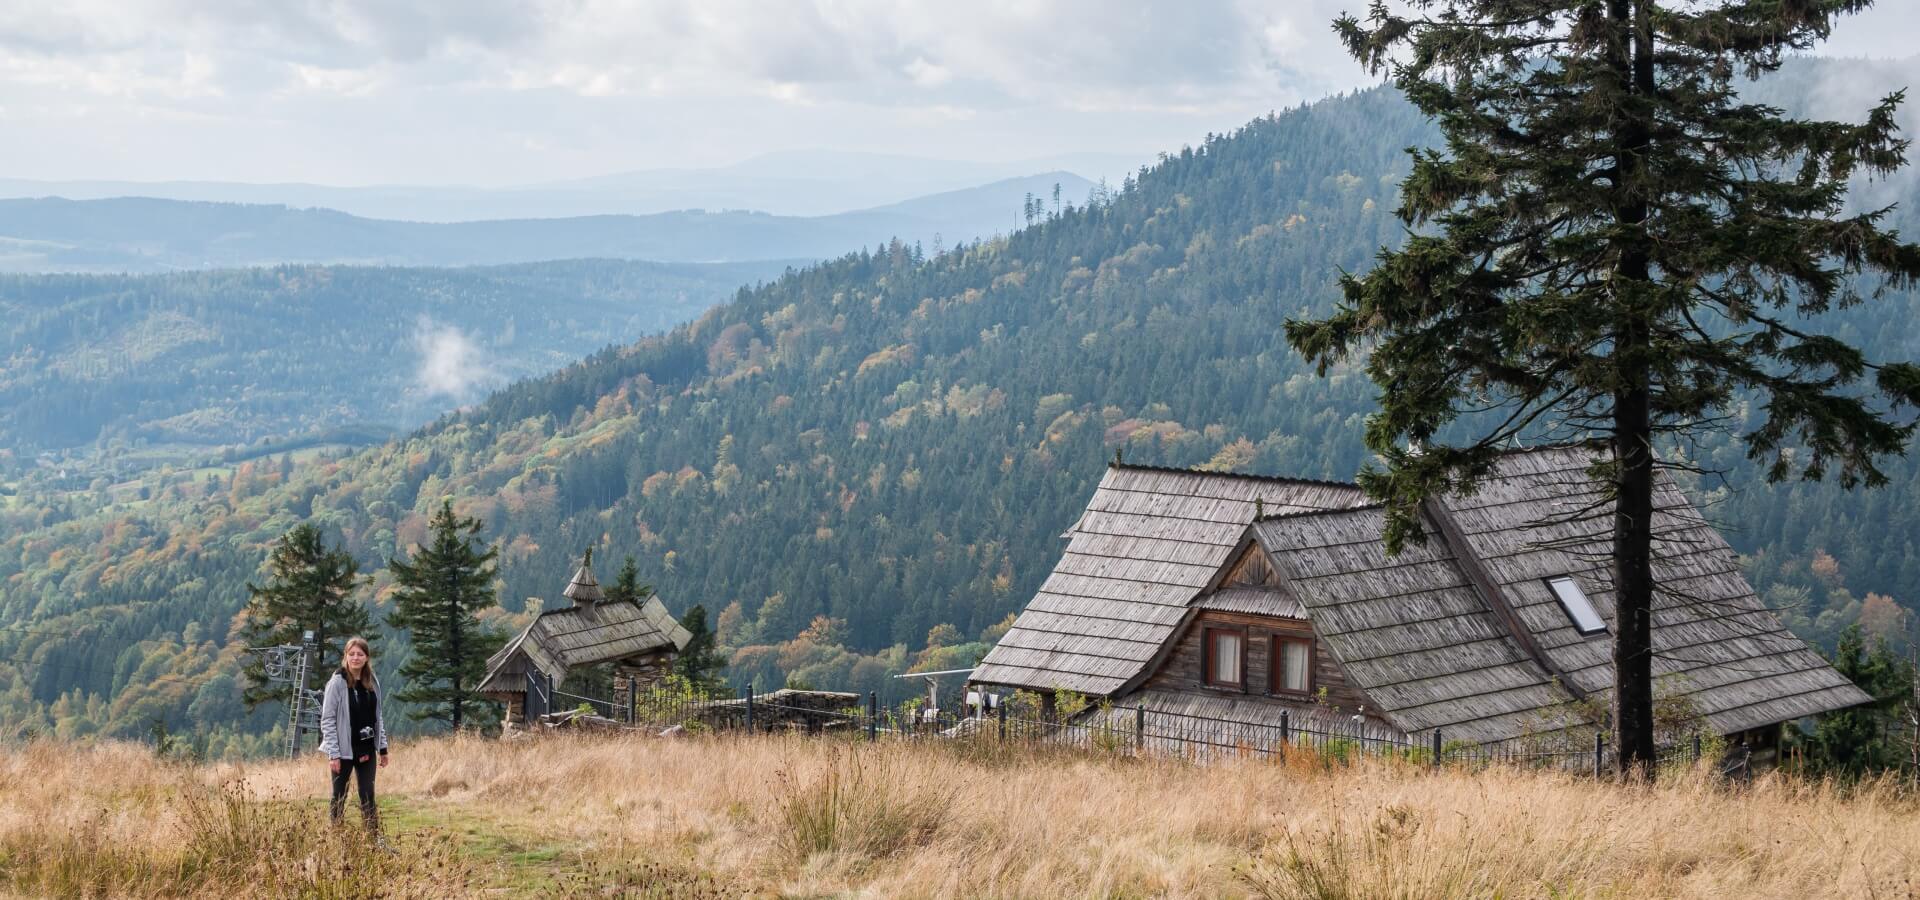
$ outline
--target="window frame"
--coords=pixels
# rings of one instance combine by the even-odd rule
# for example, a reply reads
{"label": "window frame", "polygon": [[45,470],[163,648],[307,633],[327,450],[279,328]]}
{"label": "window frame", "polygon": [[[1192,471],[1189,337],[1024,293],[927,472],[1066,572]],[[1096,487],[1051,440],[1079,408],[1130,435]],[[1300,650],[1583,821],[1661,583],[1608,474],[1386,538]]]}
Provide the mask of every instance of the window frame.
{"label": "window frame", "polygon": [[[1577,579],[1570,574],[1555,576],[1550,576],[1542,579],[1550,594],[1566,616],[1571,627],[1582,637],[1590,637],[1609,633],[1609,628],[1604,616],[1593,603]],[[1598,628],[1589,630],[1582,627],[1579,617],[1570,605],[1560,589],[1556,586],[1556,582],[1565,582],[1570,585],[1582,604],[1598,623]]]}
{"label": "window frame", "polygon": [[[1271,695],[1290,697],[1310,697],[1315,689],[1315,670],[1317,662],[1317,642],[1312,635],[1300,635],[1275,632],[1269,636],[1270,643],[1268,659],[1269,679],[1268,691]],[[1281,644],[1290,643],[1305,644],[1307,653],[1306,682],[1304,689],[1294,690],[1283,687],[1281,681],[1283,670],[1282,665]]]}
{"label": "window frame", "polygon": [[[1202,683],[1205,687],[1245,692],[1247,685],[1247,669],[1249,642],[1249,635],[1246,626],[1220,625],[1208,625],[1203,627],[1202,644]],[[1233,634],[1239,641],[1238,666],[1239,681],[1231,682],[1215,679],[1216,636],[1220,634]]]}

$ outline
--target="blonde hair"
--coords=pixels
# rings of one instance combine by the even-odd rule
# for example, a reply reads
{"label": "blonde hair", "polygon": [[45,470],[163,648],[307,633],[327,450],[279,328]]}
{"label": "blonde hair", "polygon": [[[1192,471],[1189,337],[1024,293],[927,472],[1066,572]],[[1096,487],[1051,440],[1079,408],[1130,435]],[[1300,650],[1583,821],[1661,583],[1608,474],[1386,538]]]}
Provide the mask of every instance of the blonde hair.
{"label": "blonde hair", "polygon": [[[373,682],[370,644],[364,637],[354,636],[347,640],[342,653],[341,670],[349,685],[365,689],[371,688]],[[367,661],[357,678],[346,664],[346,654],[356,645],[367,655]]]}

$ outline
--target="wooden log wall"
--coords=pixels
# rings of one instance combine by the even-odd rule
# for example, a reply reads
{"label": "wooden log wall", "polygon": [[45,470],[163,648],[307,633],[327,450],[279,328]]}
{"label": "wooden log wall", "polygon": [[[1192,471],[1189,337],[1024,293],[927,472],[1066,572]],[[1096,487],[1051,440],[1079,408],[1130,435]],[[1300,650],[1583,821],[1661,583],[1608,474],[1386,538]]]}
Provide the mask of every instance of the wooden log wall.
{"label": "wooden log wall", "polygon": [[[1144,684],[1143,689],[1254,697],[1276,696],[1299,701],[1298,695],[1274,695],[1269,692],[1272,674],[1271,650],[1273,637],[1313,638],[1312,625],[1303,621],[1208,610],[1201,612],[1185,633],[1176,636],[1176,645],[1163,664]],[[1239,689],[1211,686],[1205,683],[1203,639],[1207,628],[1224,626],[1244,629],[1248,639],[1243,687]],[[1328,704],[1344,711],[1356,711],[1362,706],[1373,707],[1364,694],[1348,680],[1342,668],[1322,644],[1315,642],[1312,697],[1325,687]]]}

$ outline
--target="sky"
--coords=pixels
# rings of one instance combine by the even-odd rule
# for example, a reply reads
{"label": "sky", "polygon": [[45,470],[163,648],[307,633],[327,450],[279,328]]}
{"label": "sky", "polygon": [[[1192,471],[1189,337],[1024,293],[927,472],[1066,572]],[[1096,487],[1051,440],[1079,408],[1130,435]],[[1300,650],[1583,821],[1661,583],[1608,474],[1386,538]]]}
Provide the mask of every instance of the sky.
{"label": "sky", "polygon": [[[70,0],[0,4],[0,176],[39,179],[207,180],[338,184],[534,184],[638,169],[721,166],[779,150],[830,149],[966,160],[1015,160],[1079,152],[1154,154],[1231,129],[1257,115],[1373,82],[1335,45],[1327,25],[1341,9],[1360,9],[1363,0],[1146,0],[982,0],[902,3],[871,0]],[[1915,0],[1882,0],[1877,8],[1843,22],[1825,53],[1871,56],[1907,56],[1920,16]]]}

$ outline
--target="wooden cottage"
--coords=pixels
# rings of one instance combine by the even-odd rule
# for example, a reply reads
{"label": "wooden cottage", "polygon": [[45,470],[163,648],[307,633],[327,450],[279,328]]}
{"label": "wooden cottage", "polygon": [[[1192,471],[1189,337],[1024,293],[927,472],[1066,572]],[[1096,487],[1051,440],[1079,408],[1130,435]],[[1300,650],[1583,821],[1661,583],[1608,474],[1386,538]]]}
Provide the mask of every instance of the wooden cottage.
{"label": "wooden cottage", "polygon": [[[1106,717],[1140,708],[1198,722],[1276,725],[1283,710],[1297,726],[1327,723],[1395,739],[1424,739],[1440,728],[1448,741],[1501,742],[1568,724],[1569,710],[1604,708],[1612,685],[1611,511],[1588,472],[1592,450],[1551,448],[1508,454],[1476,494],[1432,501],[1422,510],[1427,540],[1389,557],[1381,539],[1385,515],[1355,485],[1121,465],[1111,466],[1068,538],[1067,551],[1009,632],[972,674],[972,683],[1039,691],[1044,699],[1064,690],[1113,701]],[[1733,550],[1664,474],[1655,499],[1653,646],[1658,693],[1702,715],[1711,729],[1763,750],[1772,746],[1780,723],[1870,700],[1768,612],[1740,573]]]}
{"label": "wooden cottage", "polygon": [[644,687],[665,676],[672,660],[692,637],[654,596],[642,602],[608,600],[593,574],[589,552],[563,593],[571,605],[544,611],[488,659],[488,672],[479,690],[483,694],[507,705],[506,722],[509,727],[524,726],[531,718],[552,710],[552,687],[562,683],[570,670],[603,663],[614,662],[615,705],[624,705],[630,685]]}

